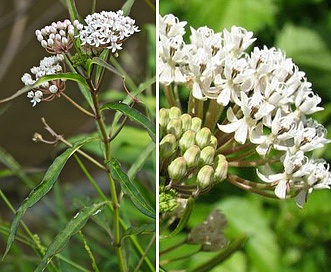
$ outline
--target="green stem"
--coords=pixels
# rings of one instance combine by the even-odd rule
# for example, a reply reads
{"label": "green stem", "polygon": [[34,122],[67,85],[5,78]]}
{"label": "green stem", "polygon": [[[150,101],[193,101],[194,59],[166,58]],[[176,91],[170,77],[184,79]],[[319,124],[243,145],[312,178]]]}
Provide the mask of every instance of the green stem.
{"label": "green stem", "polygon": [[[96,190],[98,194],[103,201],[107,201],[108,199],[99,187],[82,162],[77,155],[75,157],[80,167],[93,186]],[[134,246],[136,250],[141,256],[144,254],[144,250],[141,247],[135,236],[136,235],[130,235],[129,238]],[[147,256],[146,257],[145,255],[144,260],[147,266],[149,267],[150,271],[155,271],[155,269],[153,265]],[[125,223],[122,219],[120,219],[120,223],[125,232],[128,228]],[[108,200],[107,205],[108,209],[112,212],[113,212],[113,207]]]}
{"label": "green stem", "polygon": [[163,85],[163,90],[166,98],[169,105],[169,107],[178,106],[176,100],[175,96],[174,95],[173,89],[172,89],[171,85]]}
{"label": "green stem", "polygon": [[207,272],[211,270],[231,256],[234,253],[244,246],[247,240],[247,236],[242,236],[231,243],[229,246],[214,257],[201,265],[190,271],[191,272]]}
{"label": "green stem", "polygon": [[89,117],[93,117],[94,119],[94,115],[95,114],[91,113],[82,107],[77,103],[73,100],[67,95],[63,92],[60,94],[76,108],[82,112],[83,113],[89,116]]}
{"label": "green stem", "polygon": [[210,100],[208,109],[206,113],[205,124],[203,125],[207,127],[212,131],[214,131],[217,123],[225,107],[219,104],[218,104],[216,100]]}
{"label": "green stem", "polygon": [[165,265],[170,263],[182,260],[193,256],[201,251],[201,246],[197,251],[193,252],[190,253],[185,255],[174,258],[161,261],[160,262],[161,265]]}
{"label": "green stem", "polygon": [[[111,170],[106,165],[107,171],[107,175],[109,182],[112,201],[113,205],[114,219],[114,240],[115,238],[114,244],[118,259],[118,265],[120,271],[124,272],[126,271],[126,267],[120,241],[120,226],[119,203],[115,183],[111,175]],[[102,137],[105,148],[105,153],[104,155],[107,162],[111,161],[111,154],[109,138],[106,130],[106,126],[102,118],[101,113],[98,96],[98,93],[93,89],[91,89],[91,92],[94,106],[96,111],[95,118],[98,124]]]}

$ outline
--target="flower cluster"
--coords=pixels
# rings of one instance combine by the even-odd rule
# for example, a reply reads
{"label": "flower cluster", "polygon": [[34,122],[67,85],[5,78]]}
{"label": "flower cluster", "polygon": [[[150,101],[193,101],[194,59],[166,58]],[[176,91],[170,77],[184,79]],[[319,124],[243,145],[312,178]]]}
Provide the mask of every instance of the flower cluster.
{"label": "flower cluster", "polygon": [[[56,56],[46,57],[40,61],[40,65],[37,67],[35,66],[31,68],[32,75],[28,73],[24,74],[21,79],[23,83],[27,86],[33,85],[41,78],[46,75],[52,75],[57,73],[61,73],[63,70],[61,64],[65,58],[61,55],[54,55]],[[60,80],[54,80],[48,81],[42,83],[29,92],[28,91],[27,97],[31,99],[32,106],[34,106],[38,103],[42,101],[49,101],[60,95],[60,93],[64,90],[65,86],[64,82]],[[31,76],[34,75],[34,78]],[[47,97],[43,96],[47,95]]]}
{"label": "flower cluster", "polygon": [[35,34],[36,34],[37,39],[46,50],[48,52],[52,54],[60,54],[63,52],[67,52],[73,46],[72,40],[74,33],[74,27],[69,19],[67,19],[62,22],[61,21],[55,22],[48,26],[46,26],[40,30],[36,30]]}
{"label": "flower cluster", "polygon": [[[34,85],[37,80],[46,75],[52,75],[63,72],[64,64],[64,56],[68,57],[74,66],[80,65],[84,65],[89,56],[83,55],[80,52],[72,57],[69,51],[79,38],[81,42],[77,45],[96,47],[103,49],[109,49],[114,53],[118,50],[122,50],[122,44],[126,39],[139,30],[134,20],[127,16],[123,16],[123,11],[109,12],[104,11],[87,16],[85,20],[86,24],[85,26],[76,20],[73,23],[67,19],[63,21],[54,22],[50,25],[34,32],[42,47],[49,53],[56,56],[46,57],[40,61],[39,67],[34,67],[30,70],[34,76],[26,72],[22,77],[22,82],[27,86]],[[42,83],[27,94],[27,97],[31,99],[32,107],[42,101],[50,101],[56,97],[59,97],[65,88],[64,81],[58,79]]]}
{"label": "flower cluster", "polygon": [[321,147],[330,142],[326,137],[326,128],[308,116],[324,109],[318,106],[322,99],[312,91],[312,85],[291,59],[286,57],[281,50],[274,48],[253,48],[249,54],[246,50],[254,43],[253,33],[239,27],[233,26],[230,31],[226,30],[216,33],[208,27],[191,28],[190,43],[185,43],[184,38],[186,22],[181,22],[172,14],[160,17],[160,47],[159,52],[160,72],[159,77],[161,83],[167,86],[174,84],[186,84],[191,90],[191,94],[194,99],[204,101],[208,100],[217,103],[220,111],[226,108],[226,119],[218,125],[219,134],[232,135],[237,145],[253,145],[260,156],[264,158],[271,154],[273,150],[280,154],[280,160],[283,165],[283,172],[277,175],[257,173],[263,181],[275,184],[275,195],[282,199],[289,195],[297,194],[297,204],[301,207],[306,200],[307,194],[316,188],[330,188],[331,182],[329,167],[325,161],[310,159],[305,153]]}
{"label": "flower cluster", "polygon": [[122,49],[122,44],[126,39],[139,30],[135,24],[135,20],[134,20],[128,16],[123,16],[123,12],[124,11],[120,10],[116,12],[108,12],[104,11],[90,15],[85,18],[86,25],[85,26],[78,21],[74,21],[74,26],[80,31],[78,36],[82,42],[82,46],[86,44],[93,47],[98,47],[110,49],[114,53],[117,51]]}

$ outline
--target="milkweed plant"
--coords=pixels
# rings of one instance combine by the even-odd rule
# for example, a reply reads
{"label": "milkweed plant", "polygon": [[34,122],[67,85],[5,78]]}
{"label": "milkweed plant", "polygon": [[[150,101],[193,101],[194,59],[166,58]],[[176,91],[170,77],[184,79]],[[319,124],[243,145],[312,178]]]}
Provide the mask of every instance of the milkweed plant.
{"label": "milkweed plant", "polygon": [[[143,101],[149,98],[153,100],[153,85],[156,77],[148,78],[137,87],[116,59],[125,49],[125,42],[133,35],[140,35],[141,29],[128,14],[132,4],[129,0],[121,10],[95,12],[81,19],[73,1],[67,1],[70,19],[55,22],[35,31],[36,38],[45,50],[46,56],[35,66],[21,77],[24,87],[9,98],[1,99],[1,103],[10,101],[22,94],[26,95],[33,108],[38,111],[38,105],[50,102],[55,103],[58,98],[66,100],[90,120],[94,120],[96,125],[93,133],[66,139],[62,134],[55,131],[47,121],[47,116],[41,120],[48,134],[35,133],[32,139],[36,142],[60,146],[59,154],[48,169],[39,185],[35,187],[17,209],[8,234],[7,245],[3,260],[9,255],[16,238],[25,237],[35,252],[37,258],[32,259],[37,271],[42,271],[47,268],[51,271],[60,271],[60,263],[63,262],[76,271],[98,271],[103,270],[98,262],[101,258],[94,249],[94,242],[84,235],[84,227],[88,221],[94,221],[100,227],[103,237],[98,238],[105,246],[108,271],[155,271],[155,212],[154,205],[155,195],[153,186],[155,178],[154,171],[148,174],[146,164],[154,163],[155,137],[154,110]],[[82,204],[48,245],[23,222],[23,217],[27,210],[41,200],[55,185],[63,168],[70,157],[74,157],[98,196]],[[146,139],[146,144],[132,160],[131,165],[123,166],[112,148],[112,143],[122,132],[127,137],[136,137]],[[69,241],[79,231],[82,249],[90,259],[90,268],[83,263],[65,258],[61,253]],[[105,79],[122,81],[123,98],[119,101],[104,90]],[[108,189],[102,189],[88,169],[86,162],[95,166],[108,182]],[[72,92],[80,92],[85,99],[83,103],[74,101],[71,97]],[[144,178],[152,181],[140,184],[137,175],[145,171]],[[70,81],[77,83],[76,87],[69,85]],[[109,112],[113,113],[111,120],[107,120],[110,116]],[[24,227],[24,231],[19,228],[20,223]],[[136,54],[129,51],[125,54]],[[127,157],[132,155],[127,151]]]}
{"label": "milkweed plant", "polygon": [[[209,215],[204,222],[194,227],[179,244],[166,247],[168,239],[183,233],[193,209],[193,204],[200,196],[210,194],[214,187],[226,182],[248,192],[277,200],[294,199],[298,208],[303,208],[308,199],[309,194],[318,189],[330,189],[331,183],[330,166],[326,161],[312,156],[313,151],[329,143],[326,128],[311,117],[312,113],[324,110],[320,105],[321,99],[312,89],[312,85],[298,66],[279,49],[266,47],[252,47],[255,40],[253,33],[241,27],[234,26],[217,33],[206,26],[197,29],[190,27],[189,39],[185,39],[187,22],[181,21],[171,13],[159,18],[159,75],[160,85],[169,107],[160,109],[159,114],[160,142],[160,241],[162,248],[160,252],[160,263],[162,267],[204,251],[221,252],[217,256],[192,271],[208,271],[220,263],[246,242],[244,237],[228,243],[224,233],[226,226],[226,218],[219,209]],[[181,246],[193,244],[200,246],[195,252],[180,256],[167,255]],[[183,102],[183,92],[189,92],[188,100]],[[247,174],[242,169],[254,169]]]}

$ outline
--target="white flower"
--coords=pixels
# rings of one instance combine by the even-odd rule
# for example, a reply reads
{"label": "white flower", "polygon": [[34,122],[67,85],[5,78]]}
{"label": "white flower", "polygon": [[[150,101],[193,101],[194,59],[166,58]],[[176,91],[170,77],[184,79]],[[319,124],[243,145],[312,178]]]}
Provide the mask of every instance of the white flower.
{"label": "white flower", "polygon": [[76,21],[75,20],[74,25],[79,32],[78,36],[82,42],[82,45],[88,45],[94,47],[98,47],[110,49],[114,53],[117,51],[122,49],[122,44],[126,39],[139,30],[135,24],[135,20],[134,20],[128,16],[123,16],[123,12],[124,11],[120,10],[115,13],[110,11],[108,12],[104,11],[90,15],[85,18],[86,25],[83,25]]}
{"label": "white flower", "polygon": [[187,23],[188,22],[182,21],[184,22],[180,22],[178,18],[172,14],[168,14],[163,17],[159,16],[159,33],[167,37],[175,37],[179,35],[182,36],[185,34],[185,28],[184,28]]}
{"label": "white flower", "polygon": [[43,98],[43,93],[41,91],[37,91],[35,92],[31,91],[29,92],[28,92],[27,96],[28,98],[32,98],[33,99],[29,102],[31,102],[33,107],[38,103],[41,102],[42,96]]}
{"label": "white flower", "polygon": [[234,26],[232,26],[230,31],[226,30],[226,28],[223,32],[224,46],[224,48],[234,56],[238,56],[252,44],[256,39],[251,37],[253,37],[253,33],[249,32],[245,29],[240,27]]}
{"label": "white flower", "polygon": [[167,85],[171,84],[173,82],[178,83],[182,83],[186,82],[185,77],[180,67],[180,64],[185,62],[186,58],[185,45],[182,36],[178,36],[170,38],[163,36],[160,37],[160,44],[159,67],[160,67],[159,78],[161,83]]}

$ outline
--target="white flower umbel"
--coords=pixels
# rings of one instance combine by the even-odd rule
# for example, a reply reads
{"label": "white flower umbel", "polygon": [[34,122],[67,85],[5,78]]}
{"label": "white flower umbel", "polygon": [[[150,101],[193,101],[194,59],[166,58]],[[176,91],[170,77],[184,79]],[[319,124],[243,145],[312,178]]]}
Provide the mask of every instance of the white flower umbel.
{"label": "white flower umbel", "polygon": [[[274,189],[275,195],[282,199],[298,195],[297,200],[298,206],[302,206],[308,194],[314,188],[329,188],[330,184],[329,166],[325,162],[321,163],[308,158],[307,153],[323,147],[331,141],[326,137],[327,131],[323,126],[307,116],[322,110],[321,99],[313,90],[312,85],[298,66],[279,49],[265,47],[248,49],[255,40],[253,33],[243,28],[235,26],[217,33],[206,26],[196,28],[190,27],[191,34],[187,43],[184,38],[186,22],[181,22],[175,15],[170,14],[160,18],[159,51],[159,60],[160,66],[159,75],[160,83],[164,85],[164,91],[170,106],[179,106],[181,84],[191,91],[188,106],[188,113],[204,121],[201,125],[210,128],[217,140],[217,153],[229,160],[229,167],[256,167],[267,165],[273,170],[272,164],[276,162],[281,164],[283,172],[264,175],[258,172],[259,177],[268,184],[260,184],[266,191]],[[241,188],[266,195],[257,189],[255,184],[231,174],[227,178],[231,182]]]}
{"label": "white flower umbel", "polygon": [[77,37],[79,37],[83,45],[88,45],[92,47],[106,48],[111,50],[114,54],[117,51],[122,49],[122,44],[125,40],[136,32],[140,32],[138,28],[135,24],[135,20],[134,20],[128,16],[123,16],[123,11],[119,9],[116,13],[111,11],[103,11],[99,13],[95,13],[86,17],[84,21],[85,21],[86,25],[81,24],[79,21],[75,20],[73,24],[77,29],[79,33]]}
{"label": "white flower umbel", "polygon": [[41,44],[46,50],[48,52],[52,54],[60,54],[63,52],[67,52],[72,46],[72,39],[74,35],[74,27],[69,19],[67,19],[62,22],[61,21],[55,22],[48,26],[46,26],[40,30],[36,30],[35,34],[38,40]]}
{"label": "white flower umbel", "polygon": [[[36,67],[36,66],[32,67],[31,70],[32,75],[28,73],[24,74],[21,79],[26,86],[30,86],[35,84],[38,80],[44,76],[48,75],[52,75],[63,72],[61,64],[65,58],[61,55],[54,55],[56,56],[46,57],[40,61],[40,65]],[[65,85],[62,80],[54,80],[45,82],[33,88],[27,95],[28,98],[32,98],[31,102],[33,107],[38,103],[42,101],[50,101],[61,94],[60,93],[64,91]],[[31,76],[34,75],[34,78]]]}

